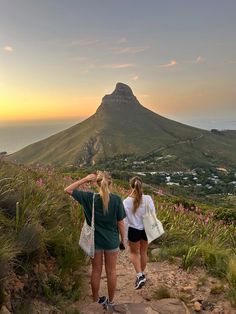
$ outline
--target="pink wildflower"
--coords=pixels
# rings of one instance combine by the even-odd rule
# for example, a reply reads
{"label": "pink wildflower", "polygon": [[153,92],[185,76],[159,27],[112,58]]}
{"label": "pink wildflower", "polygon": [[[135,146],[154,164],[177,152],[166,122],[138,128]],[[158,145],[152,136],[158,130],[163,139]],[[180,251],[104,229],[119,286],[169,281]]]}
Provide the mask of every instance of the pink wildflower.
{"label": "pink wildflower", "polygon": [[195,207],[197,208],[195,209],[197,213],[201,213],[201,209],[199,207]]}
{"label": "pink wildflower", "polygon": [[36,185],[38,185],[40,187],[44,185],[43,179],[41,178],[36,181]]}
{"label": "pink wildflower", "polygon": [[200,214],[199,213],[198,218],[199,221],[203,221],[204,218],[202,214]]}
{"label": "pink wildflower", "polygon": [[72,180],[71,176],[64,176],[64,180]]}

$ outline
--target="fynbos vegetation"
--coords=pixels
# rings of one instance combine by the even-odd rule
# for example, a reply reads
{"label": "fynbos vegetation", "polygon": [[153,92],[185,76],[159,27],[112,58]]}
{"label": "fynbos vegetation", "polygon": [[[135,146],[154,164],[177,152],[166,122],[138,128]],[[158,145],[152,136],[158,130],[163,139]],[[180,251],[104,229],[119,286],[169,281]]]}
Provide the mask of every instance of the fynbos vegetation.
{"label": "fynbos vegetation", "polygon": [[0,165],[0,261],[0,304],[7,303],[9,308],[16,312],[23,306],[26,298],[32,298],[38,296],[43,296],[54,303],[62,303],[66,299],[77,299],[79,295],[79,277],[73,273],[78,270],[83,257],[78,247],[77,243],[81,222],[81,213],[76,206],[63,192],[63,188],[67,179],[55,173],[53,169],[36,169],[26,168],[6,163],[2,161]]}
{"label": "fynbos vegetation", "polygon": [[[80,273],[80,266],[85,263],[84,256],[77,245],[82,221],[82,212],[78,205],[62,192],[64,188],[73,178],[78,177],[80,173],[60,173],[50,168],[36,168],[17,166],[1,160],[0,168],[0,304],[7,304],[7,307],[16,312],[24,309],[27,304],[26,299],[30,299],[43,297],[50,303],[62,308],[69,302],[79,299],[81,286]],[[190,271],[195,266],[203,267],[210,275],[220,278],[224,287],[224,292],[231,301],[232,305],[236,306],[236,230],[234,217],[227,211],[207,205],[193,204],[186,199],[167,195],[158,191],[153,194],[159,217],[163,223],[166,231],[163,237],[156,241],[161,247],[158,259],[167,259],[172,261],[176,258],[181,259],[183,268]],[[113,191],[124,197],[128,194],[127,183],[116,179],[113,185]],[[156,191],[148,185],[149,193]],[[163,292],[157,294],[163,296]]]}

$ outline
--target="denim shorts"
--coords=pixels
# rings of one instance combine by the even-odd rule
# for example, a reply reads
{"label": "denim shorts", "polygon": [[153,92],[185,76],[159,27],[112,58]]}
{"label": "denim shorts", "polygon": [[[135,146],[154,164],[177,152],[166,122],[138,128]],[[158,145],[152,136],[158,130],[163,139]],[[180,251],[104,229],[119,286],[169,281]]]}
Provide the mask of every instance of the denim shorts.
{"label": "denim shorts", "polygon": [[108,250],[106,249],[97,248],[95,249],[95,253],[98,252],[102,252],[111,253],[118,252],[119,251],[119,247],[116,247],[118,248]]}

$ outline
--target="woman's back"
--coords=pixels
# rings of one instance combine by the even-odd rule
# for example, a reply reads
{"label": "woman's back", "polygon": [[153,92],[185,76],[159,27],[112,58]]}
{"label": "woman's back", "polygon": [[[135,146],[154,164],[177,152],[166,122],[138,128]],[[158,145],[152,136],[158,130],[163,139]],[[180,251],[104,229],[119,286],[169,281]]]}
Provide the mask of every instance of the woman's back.
{"label": "woman's back", "polygon": [[[88,224],[91,225],[92,210],[94,199],[95,241],[95,253],[92,261],[91,284],[93,300],[106,307],[111,307],[114,305],[113,300],[116,288],[116,265],[119,248],[119,233],[123,243],[125,235],[124,222],[125,213],[123,204],[119,196],[110,193],[110,187],[112,182],[110,174],[105,171],[98,171],[97,173],[93,173],[71,184],[64,191],[73,196],[82,206]],[[99,296],[99,290],[103,264],[103,259],[105,262],[105,269],[107,277],[108,298],[105,296]],[[84,184],[91,183],[89,184],[96,183],[99,188],[99,194],[95,194],[91,191],[86,192],[78,188]]]}
{"label": "woman's back", "polygon": [[[94,205],[94,210],[95,232],[95,245],[96,249],[110,250],[118,247],[119,243],[119,234],[118,229],[117,222],[121,220],[125,217],[125,214],[121,198],[117,195],[110,193],[109,196],[108,211],[104,214],[102,198],[99,194],[95,194]],[[85,217],[88,224],[91,225],[92,210],[93,194],[95,193],[90,192],[86,192],[79,190],[74,190],[72,196],[83,206],[84,210]]]}
{"label": "woman's back", "polygon": [[134,228],[140,230],[144,229],[143,223],[143,219],[142,218],[146,211],[146,207],[147,205],[151,212],[155,213],[155,207],[152,199],[150,195],[144,195],[143,193],[142,198],[139,207],[137,208],[135,212],[134,213],[133,207],[134,209],[134,198],[129,196],[123,201],[124,206],[129,226]]}

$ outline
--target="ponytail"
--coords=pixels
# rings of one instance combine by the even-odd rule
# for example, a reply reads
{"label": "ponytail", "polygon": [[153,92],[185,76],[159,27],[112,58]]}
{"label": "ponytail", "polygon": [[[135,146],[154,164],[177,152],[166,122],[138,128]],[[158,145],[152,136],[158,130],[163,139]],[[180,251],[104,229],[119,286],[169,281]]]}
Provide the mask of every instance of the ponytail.
{"label": "ponytail", "polygon": [[133,209],[133,213],[135,213],[136,212],[138,207],[140,206],[142,198],[143,193],[142,188],[142,182],[141,178],[137,177],[133,177],[130,181],[131,188],[134,190],[134,194]]}
{"label": "ponytail", "polygon": [[99,171],[97,175],[97,183],[100,189],[99,188],[99,193],[102,199],[103,207],[103,211],[105,215],[108,211],[108,206],[110,197],[109,194],[110,192],[109,187],[111,183],[111,177],[109,173],[104,171],[105,172]]}

